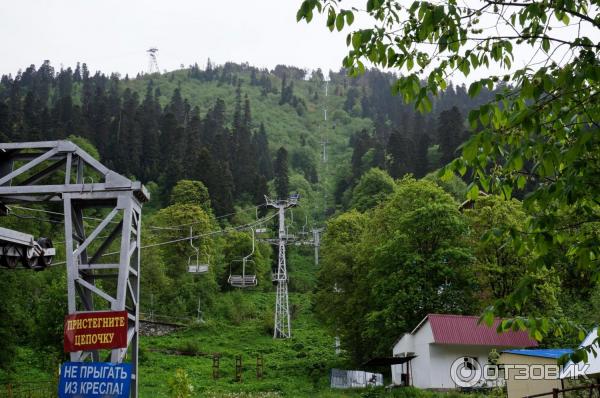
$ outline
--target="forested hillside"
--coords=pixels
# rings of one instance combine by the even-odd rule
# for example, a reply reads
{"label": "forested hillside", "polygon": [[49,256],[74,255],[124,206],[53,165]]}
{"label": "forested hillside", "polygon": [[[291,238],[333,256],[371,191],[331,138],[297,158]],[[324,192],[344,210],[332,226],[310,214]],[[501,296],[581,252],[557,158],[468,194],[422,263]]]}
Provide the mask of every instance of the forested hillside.
{"label": "forested hillside", "polygon": [[[557,250],[546,253],[547,267],[532,270],[533,256],[509,244],[510,231],[521,229],[527,216],[519,200],[490,196],[465,202],[468,176],[441,181],[434,172],[455,158],[458,146],[470,135],[465,119],[468,110],[491,99],[494,93],[484,90],[472,100],[463,86],[451,86],[432,101],[432,112],[421,115],[391,92],[394,76],[374,69],[352,79],[342,70],[325,74],[281,65],[269,71],[242,64],[195,66],[162,74],[127,76],[91,72],[85,64],[57,70],[48,62],[0,79],[0,142],[71,139],[110,168],[146,184],[153,198],[144,208],[140,305],[144,317],[194,325],[173,336],[142,340],[142,396],[167,396],[176,367],[186,367],[199,394],[232,391],[272,391],[278,396],[309,396],[327,389],[327,371],[334,366],[355,367],[374,355],[389,355],[390,345],[429,313],[480,314],[487,306],[510,294],[520,279],[530,282],[530,300],[516,312],[507,310],[505,316],[544,315],[566,322],[580,322],[583,314],[598,313],[600,302],[597,286],[586,270],[573,267],[572,260]],[[39,273],[3,269],[0,280],[0,341],[0,380],[49,379],[62,359],[62,321],[67,312],[65,267],[57,266]],[[268,242],[257,242],[250,271],[258,277],[258,286],[241,292],[228,285],[228,275],[239,272],[240,260],[251,252],[253,241],[249,227],[276,230],[274,214],[264,206],[264,196],[284,198],[294,191],[300,193],[300,206],[287,213],[288,233],[304,238],[312,228],[324,227],[320,264],[314,264],[312,246],[290,246],[288,251],[290,303],[294,333],[292,341],[272,341],[274,292],[270,276],[277,256]],[[1,226],[53,239],[58,254],[55,262],[63,259],[64,239],[62,207],[12,206],[9,216],[0,218]],[[266,378],[246,386],[210,379],[210,353],[220,351],[229,362],[238,354],[265,356]],[[208,274],[192,275],[186,268],[196,260],[196,246],[199,261],[210,265]],[[558,334],[543,344],[575,345],[577,336]],[[95,228],[102,213],[86,214],[86,231]],[[335,354],[334,336],[341,337],[341,354]],[[173,352],[184,352],[199,358],[173,356]],[[583,323],[591,324],[598,319],[587,317]]]}
{"label": "forested hillside", "polygon": [[[358,79],[350,79],[344,71],[330,72],[326,78],[320,70],[309,72],[294,67],[280,66],[271,71],[254,68],[246,64],[207,65],[202,69],[196,65],[174,72],[133,77],[91,72],[85,64],[56,70],[48,61],[37,67],[31,66],[11,76],[3,76],[0,85],[0,139],[11,141],[26,141],[60,139],[73,135],[88,139],[98,150],[105,164],[123,174],[157,185],[154,203],[167,204],[169,192],[177,180],[186,178],[202,181],[210,191],[213,208],[218,216],[231,213],[235,205],[244,203],[261,204],[274,174],[273,165],[277,148],[284,147],[292,173],[290,190],[308,190],[309,205],[322,214],[323,206],[331,210],[344,201],[344,194],[366,170],[374,166],[386,169],[395,179],[409,172],[420,177],[450,160],[466,134],[464,120],[467,110],[490,97],[485,91],[475,102],[469,98],[463,86],[451,87],[435,100],[433,113],[422,115],[391,93],[392,75],[373,70]],[[328,168],[322,161],[322,141],[327,141]],[[311,197],[312,190],[322,194]],[[329,81],[326,97],[325,80]]]}

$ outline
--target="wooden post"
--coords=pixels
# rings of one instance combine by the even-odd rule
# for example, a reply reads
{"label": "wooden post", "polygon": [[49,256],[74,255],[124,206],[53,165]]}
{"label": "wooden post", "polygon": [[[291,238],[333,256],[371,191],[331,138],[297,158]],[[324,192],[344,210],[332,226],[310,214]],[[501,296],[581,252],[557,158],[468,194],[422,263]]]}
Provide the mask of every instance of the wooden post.
{"label": "wooden post", "polygon": [[219,373],[220,359],[220,354],[216,353],[214,354],[213,355],[213,363],[212,367],[213,373],[213,378],[214,380],[219,379],[220,375]]}
{"label": "wooden post", "polygon": [[236,381],[238,382],[242,382],[242,356],[237,354],[236,359],[235,369],[236,373]]}
{"label": "wooden post", "polygon": [[552,393],[553,398],[558,398],[559,395],[559,391],[561,391],[557,388],[553,388]]}
{"label": "wooden post", "polygon": [[262,355],[258,355],[257,358],[256,371],[256,375],[257,379],[262,379],[263,377],[263,371],[264,367],[263,362],[263,357]]}
{"label": "wooden post", "polygon": [[9,383],[8,382],[7,389],[8,398],[13,398],[12,385],[13,384]]}

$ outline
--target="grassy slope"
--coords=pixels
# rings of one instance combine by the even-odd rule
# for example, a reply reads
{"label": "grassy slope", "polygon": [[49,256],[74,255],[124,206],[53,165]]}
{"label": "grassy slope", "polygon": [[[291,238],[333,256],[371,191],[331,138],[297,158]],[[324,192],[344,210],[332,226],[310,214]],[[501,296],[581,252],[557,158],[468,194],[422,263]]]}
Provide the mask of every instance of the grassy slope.
{"label": "grassy slope", "polygon": [[[195,396],[238,396],[243,393],[258,397],[270,392],[272,396],[295,397],[333,397],[356,396],[357,392],[330,391],[329,386],[329,369],[333,367],[344,367],[344,358],[335,355],[334,339],[315,318],[312,312],[312,293],[290,293],[290,309],[292,313],[292,340],[273,340],[272,335],[273,316],[275,296],[273,287],[269,292],[238,290],[220,293],[216,304],[207,316],[206,323],[186,329],[168,336],[156,337],[144,337],[141,341],[141,397],[168,397],[168,382],[174,375],[177,368],[185,369],[194,387]],[[291,286],[301,282],[304,288],[314,286],[316,269],[311,257],[312,251],[291,249],[289,259]],[[221,379],[212,380],[212,353],[221,353]],[[235,355],[242,355],[244,366],[243,383],[235,382]],[[257,355],[262,355],[264,360],[264,378],[258,381],[255,376]],[[164,353],[170,350],[196,352],[198,356],[184,356]]]}
{"label": "grassy slope", "polygon": [[[262,314],[272,315],[274,295],[263,293],[245,293],[245,299],[259,307],[260,316],[256,319],[242,320],[239,324],[224,320],[210,320],[203,325],[168,336],[142,339],[143,358],[141,365],[141,397],[168,397],[167,381],[172,378],[177,368],[185,369],[189,375],[195,390],[195,396],[220,396],[230,393],[255,393],[258,397],[261,393],[272,392],[284,397],[343,396],[348,395],[329,391],[328,384],[328,372],[330,367],[342,365],[342,361],[334,354],[333,339],[320,326],[310,314],[309,294],[291,295],[291,305],[298,308],[293,323],[293,338],[289,340],[272,340]],[[176,350],[185,349],[210,354],[206,356],[182,356],[153,352],[148,349]],[[220,365],[221,379],[212,380],[212,363],[211,354],[216,352],[222,355]],[[235,382],[235,355],[242,355],[244,363],[243,382]],[[264,379],[256,380],[256,355],[264,355]]]}

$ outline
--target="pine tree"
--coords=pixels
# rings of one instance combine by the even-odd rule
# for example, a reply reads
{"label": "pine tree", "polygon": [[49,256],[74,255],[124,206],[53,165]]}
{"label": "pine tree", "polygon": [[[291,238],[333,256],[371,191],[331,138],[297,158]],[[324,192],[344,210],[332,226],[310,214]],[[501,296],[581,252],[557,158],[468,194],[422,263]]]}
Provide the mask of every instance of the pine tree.
{"label": "pine tree", "polygon": [[168,111],[172,113],[175,117],[178,124],[183,125],[184,123],[186,112],[184,101],[181,96],[181,92],[179,88],[176,88],[173,93],[171,100],[168,107]]}
{"label": "pine tree", "polygon": [[251,113],[250,104],[247,94],[244,101],[244,108],[240,123],[239,130],[236,135],[237,140],[236,147],[235,162],[233,163],[234,177],[237,197],[245,193],[252,193],[257,173],[257,158],[254,146],[252,142],[251,123]]}
{"label": "pine tree", "polygon": [[279,104],[282,105],[287,102],[286,92],[287,86],[286,84],[287,80],[287,74],[283,74],[282,80],[281,82],[280,99]]}
{"label": "pine tree", "polygon": [[404,133],[399,130],[394,130],[390,136],[387,146],[388,162],[388,166],[387,168],[390,175],[395,179],[399,178],[408,173],[412,173],[413,171],[412,165],[414,164],[411,154],[411,149],[414,144]]}
{"label": "pine tree", "polygon": [[266,180],[271,180],[273,177],[273,166],[269,149],[268,139],[264,124],[262,122],[258,131],[254,134],[253,139],[253,144],[255,148],[256,154],[258,161],[258,174],[264,176]]}
{"label": "pine tree", "polygon": [[456,156],[456,150],[461,143],[464,136],[464,131],[463,118],[458,108],[455,106],[450,109],[441,112],[438,119],[438,140],[441,152],[442,153],[440,166],[447,164],[453,160]]}
{"label": "pine tree", "polygon": [[140,176],[144,181],[156,180],[159,169],[160,159],[161,155],[160,150],[159,126],[160,108],[154,96],[154,90],[152,80],[148,84],[145,97],[140,110],[143,117],[140,117],[140,128],[142,133],[143,151],[143,156],[141,157]]}
{"label": "pine tree", "polygon": [[365,170],[371,167],[373,165],[367,164],[368,165],[363,164],[363,157],[373,145],[373,141],[371,135],[364,129],[352,136],[350,140],[350,144],[353,150],[351,161],[352,173],[352,181],[357,180]]}
{"label": "pine tree", "polygon": [[[269,195],[267,180],[263,175],[256,175],[254,183],[254,190],[253,201],[254,205],[258,206],[264,204],[265,196]],[[259,210],[259,217],[263,217],[267,212],[267,208],[263,205]]]}
{"label": "pine tree", "polygon": [[[230,132],[222,126],[217,126],[218,132],[214,137],[213,144],[210,150],[212,161],[212,171],[206,184],[210,192],[213,203],[213,207],[217,215],[230,214],[233,210],[233,203],[235,188],[234,179],[231,170],[230,159]],[[219,117],[219,114],[213,116]]]}
{"label": "pine tree", "polygon": [[415,156],[415,177],[420,178],[424,177],[428,173],[429,169],[428,158],[428,151],[430,143],[430,139],[427,133],[423,132],[418,138]]}
{"label": "pine tree", "polygon": [[66,70],[61,70],[58,76],[58,99],[55,104],[53,114],[57,124],[54,130],[61,130],[60,132],[56,131],[52,136],[55,138],[61,138],[73,134],[77,134],[74,127],[73,117],[74,117],[72,96],[71,98],[73,83],[73,77],[71,69],[67,68]]}
{"label": "pine tree", "polygon": [[410,151],[414,163],[412,169],[416,177],[420,178],[426,175],[428,171],[428,149],[430,141],[426,125],[426,121],[422,114],[418,112],[414,113],[411,133],[409,136],[411,142],[415,144]]}
{"label": "pine tree", "polygon": [[184,164],[187,178],[192,177],[191,171],[194,168],[199,151],[203,144],[202,139],[202,120],[200,116],[200,112],[198,107],[195,107],[190,113],[191,115],[189,124],[186,130],[186,138],[185,136],[186,143]]}
{"label": "pine tree", "polygon": [[289,189],[288,166],[288,152],[284,147],[280,147],[277,152],[274,167],[274,180],[275,188],[278,199],[286,199],[289,195]]}

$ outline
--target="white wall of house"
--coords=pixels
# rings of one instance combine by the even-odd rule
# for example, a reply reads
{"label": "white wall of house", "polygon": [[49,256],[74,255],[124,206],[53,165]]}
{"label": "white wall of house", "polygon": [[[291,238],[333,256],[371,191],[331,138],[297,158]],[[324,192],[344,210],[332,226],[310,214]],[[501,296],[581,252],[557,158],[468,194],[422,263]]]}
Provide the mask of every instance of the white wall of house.
{"label": "white wall of house", "polygon": [[[429,345],[434,341],[432,329],[427,321],[426,323],[419,328],[414,335],[407,333],[398,341],[393,350],[393,355],[397,356],[404,353],[414,353],[418,356],[411,361],[411,377],[413,385],[422,388],[428,388],[431,383],[431,376],[428,370],[430,367]],[[402,365],[392,365],[392,380],[394,384],[401,384]]]}
{"label": "white wall of house", "polygon": [[456,388],[456,384],[451,380],[451,369],[453,362],[459,358],[467,357],[476,358],[482,368],[488,361],[488,354],[495,347],[483,346],[447,345],[431,344],[429,348],[431,365],[428,370],[431,375],[431,384],[428,388],[451,389]]}

